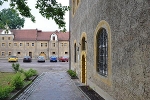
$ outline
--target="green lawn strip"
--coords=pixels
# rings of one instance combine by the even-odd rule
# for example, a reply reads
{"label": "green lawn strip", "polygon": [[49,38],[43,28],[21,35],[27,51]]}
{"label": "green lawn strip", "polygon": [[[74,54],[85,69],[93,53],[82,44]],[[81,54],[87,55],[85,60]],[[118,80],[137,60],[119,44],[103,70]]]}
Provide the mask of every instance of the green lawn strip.
{"label": "green lawn strip", "polygon": [[[13,79],[16,74],[17,73],[9,72],[0,72],[0,89],[1,87],[0,91],[2,88],[5,88],[9,86],[11,87],[11,83]],[[30,84],[31,82],[31,80],[24,80],[24,82],[23,87],[24,87]],[[17,89],[14,90],[10,93],[9,98],[16,94],[19,90],[15,90]],[[22,72],[21,75],[22,79],[25,79],[25,76]],[[0,95],[0,99],[4,100],[1,98],[1,97]]]}
{"label": "green lawn strip", "polygon": [[13,76],[14,78],[15,73],[9,72],[0,72],[0,85],[1,87],[8,86],[12,80]]}

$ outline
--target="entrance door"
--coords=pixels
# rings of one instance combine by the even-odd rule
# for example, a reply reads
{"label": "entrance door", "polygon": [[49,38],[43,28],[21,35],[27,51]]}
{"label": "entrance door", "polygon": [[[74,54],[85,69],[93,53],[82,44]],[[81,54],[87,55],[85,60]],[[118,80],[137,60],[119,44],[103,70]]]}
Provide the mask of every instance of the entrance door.
{"label": "entrance door", "polygon": [[32,52],[29,52],[29,55],[32,59]]}
{"label": "entrance door", "polygon": [[46,55],[43,51],[42,53],[41,51],[40,56],[44,56],[46,60]]}
{"label": "entrance door", "polygon": [[82,83],[86,83],[86,69],[85,60],[85,56],[83,54],[82,59]]}

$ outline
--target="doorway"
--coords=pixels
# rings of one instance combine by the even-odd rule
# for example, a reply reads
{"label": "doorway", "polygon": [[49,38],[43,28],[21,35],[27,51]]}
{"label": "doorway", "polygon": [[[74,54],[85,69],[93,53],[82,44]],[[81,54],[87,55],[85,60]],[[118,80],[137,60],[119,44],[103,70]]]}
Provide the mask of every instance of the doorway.
{"label": "doorway", "polygon": [[81,74],[81,82],[86,84],[86,62],[85,57],[86,56],[82,55],[82,61]]}
{"label": "doorway", "polygon": [[38,55],[40,56],[44,56],[46,60],[46,54],[43,52],[42,52]]}
{"label": "doorway", "polygon": [[29,52],[29,55],[32,59],[32,52]]}

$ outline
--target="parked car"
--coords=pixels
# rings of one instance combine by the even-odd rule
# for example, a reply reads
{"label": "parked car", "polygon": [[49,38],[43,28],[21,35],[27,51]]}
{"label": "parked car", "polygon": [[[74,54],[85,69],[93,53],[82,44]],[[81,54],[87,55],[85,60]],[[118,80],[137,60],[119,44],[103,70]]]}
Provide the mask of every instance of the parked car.
{"label": "parked car", "polygon": [[32,58],[29,56],[24,56],[23,61],[24,62],[32,62]]}
{"label": "parked car", "polygon": [[63,56],[59,58],[59,61],[62,62],[68,62],[69,58],[67,56]]}
{"label": "parked car", "polygon": [[8,62],[18,62],[18,57],[16,56],[11,56],[8,58]]}
{"label": "parked car", "polygon": [[57,57],[55,56],[51,56],[50,58],[50,62],[57,62]]}
{"label": "parked car", "polygon": [[45,57],[44,56],[40,56],[37,58],[37,62],[45,62]]}

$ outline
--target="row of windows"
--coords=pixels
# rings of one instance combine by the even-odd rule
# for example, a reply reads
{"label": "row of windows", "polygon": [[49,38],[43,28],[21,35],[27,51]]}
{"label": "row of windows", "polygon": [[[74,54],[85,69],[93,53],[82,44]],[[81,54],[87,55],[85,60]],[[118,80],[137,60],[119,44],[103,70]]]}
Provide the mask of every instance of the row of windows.
{"label": "row of windows", "polygon": [[[4,51],[2,51],[1,54],[1,56],[5,56],[6,55]],[[13,53],[9,51],[8,54],[9,56]],[[17,55],[20,55],[21,53],[22,52],[17,52]],[[57,54],[54,52],[52,52],[52,54]],[[65,52],[65,54],[68,54],[68,52]]]}
{"label": "row of windows", "polygon": [[[6,38],[6,37],[2,37],[2,40],[5,40]],[[8,37],[7,38],[9,40],[12,38]]]}
{"label": "row of windows", "polygon": [[[54,52],[52,52],[52,54],[57,54]],[[68,52],[65,52],[65,54],[68,54]]]}
{"label": "row of windows", "polygon": [[67,43],[61,43],[61,46],[67,46]]}
{"label": "row of windows", "polygon": [[[12,46],[13,43],[8,43],[8,46]],[[19,43],[19,47],[20,46],[23,46],[23,43]],[[14,43],[14,46],[17,46],[18,44],[18,43]],[[5,43],[2,43],[1,46],[5,46]],[[26,46],[29,46],[29,43],[26,43]],[[31,43],[32,46],[34,46],[34,43]]]}
{"label": "row of windows", "polygon": [[[41,47],[45,47],[43,46],[47,47],[47,43],[41,43]],[[67,46],[67,43],[61,43],[61,46]],[[8,43],[8,46],[12,46],[12,43]],[[5,43],[2,43],[1,46],[5,46]],[[18,43],[14,43],[14,46],[17,46]],[[20,43],[19,46],[23,46],[23,43]],[[52,43],[52,46],[55,47],[55,43]],[[29,43],[26,43],[26,46],[29,46]],[[31,46],[34,46],[34,43],[31,43]]]}

